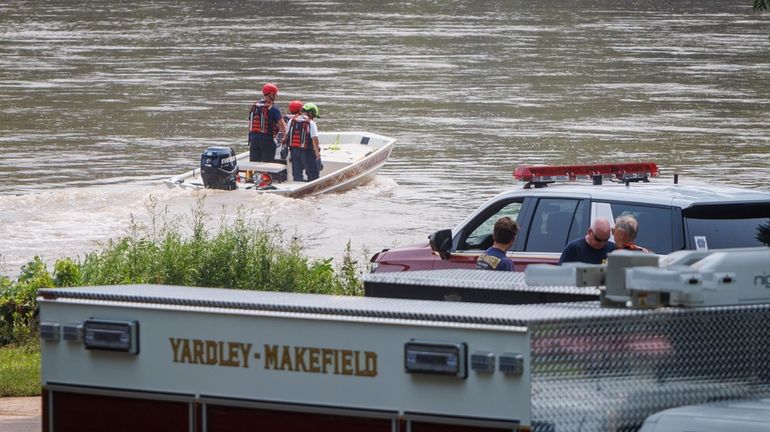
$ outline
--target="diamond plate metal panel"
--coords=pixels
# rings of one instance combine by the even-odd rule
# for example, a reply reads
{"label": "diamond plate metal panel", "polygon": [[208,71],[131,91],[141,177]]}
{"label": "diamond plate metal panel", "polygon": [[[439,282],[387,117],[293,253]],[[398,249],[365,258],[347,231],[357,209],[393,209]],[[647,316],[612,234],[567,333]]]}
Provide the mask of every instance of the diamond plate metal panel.
{"label": "diamond plate metal panel", "polygon": [[636,430],[648,415],[667,408],[724,399],[770,396],[770,308],[765,306],[680,310],[666,309],[643,314],[630,314],[623,316],[596,316],[591,319],[561,320],[545,320],[531,324],[532,375],[532,402],[534,431],[603,431]]}

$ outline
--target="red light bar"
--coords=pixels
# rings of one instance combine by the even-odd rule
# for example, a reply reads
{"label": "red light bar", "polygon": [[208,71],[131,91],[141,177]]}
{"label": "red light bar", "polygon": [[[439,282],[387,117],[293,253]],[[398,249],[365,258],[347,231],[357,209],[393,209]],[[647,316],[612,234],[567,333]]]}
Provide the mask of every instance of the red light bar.
{"label": "red light bar", "polygon": [[596,175],[601,175],[604,177],[615,177],[619,179],[623,179],[629,177],[642,177],[655,176],[659,175],[659,170],[656,164],[652,162],[640,162],[634,163],[593,164],[581,165],[521,165],[517,167],[512,176],[518,180],[532,182],[542,182],[562,180],[573,181],[580,177],[590,178]]}

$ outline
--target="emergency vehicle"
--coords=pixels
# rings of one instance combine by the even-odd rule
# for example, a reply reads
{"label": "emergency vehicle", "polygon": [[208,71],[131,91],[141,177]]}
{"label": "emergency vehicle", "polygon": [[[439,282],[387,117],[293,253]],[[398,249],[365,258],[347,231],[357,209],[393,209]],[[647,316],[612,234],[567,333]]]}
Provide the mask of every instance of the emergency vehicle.
{"label": "emergency vehicle", "polygon": [[514,173],[514,178],[520,181],[520,186],[504,192],[487,201],[453,229],[439,230],[430,235],[425,243],[381,250],[370,259],[372,272],[383,272],[462,268],[474,268],[477,257],[492,244],[492,231],[495,220],[505,215],[517,221],[520,231],[508,255],[513,261],[515,270],[521,271],[530,263],[555,263],[568,242],[585,235],[591,222],[598,217],[605,217],[614,225],[614,219],[623,214],[633,214],[639,222],[639,231],[636,243],[660,254],[667,254],[674,251],[759,246],[770,240],[770,192],[744,188],[696,183],[680,184],[677,174],[671,183],[650,180],[660,174],[655,162],[549,166],[519,166]]}
{"label": "emergency vehicle", "polygon": [[659,259],[654,255],[623,251],[611,254],[606,265],[530,266],[524,280],[516,273],[461,270],[483,278],[519,291],[560,294],[566,290],[600,292],[599,300],[517,304],[513,305],[354,297],[144,285],[47,289],[39,290],[44,432],[95,431],[381,431],[385,432],[622,431],[639,429],[648,416],[669,408],[725,399],[767,398],[770,394],[770,292],[767,277],[770,248],[764,248],[679,252]]}

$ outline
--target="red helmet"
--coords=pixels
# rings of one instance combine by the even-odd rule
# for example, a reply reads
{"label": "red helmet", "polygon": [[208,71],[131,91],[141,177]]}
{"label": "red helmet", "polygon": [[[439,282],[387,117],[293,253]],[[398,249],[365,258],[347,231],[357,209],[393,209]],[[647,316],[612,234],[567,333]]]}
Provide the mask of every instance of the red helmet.
{"label": "red helmet", "polygon": [[269,94],[277,95],[278,91],[278,87],[274,84],[270,83],[268,83],[263,86],[262,91],[264,96],[271,95]]}
{"label": "red helmet", "polygon": [[296,100],[294,100],[289,103],[288,108],[289,112],[293,114],[297,113],[302,109],[303,105],[304,105],[302,101]]}

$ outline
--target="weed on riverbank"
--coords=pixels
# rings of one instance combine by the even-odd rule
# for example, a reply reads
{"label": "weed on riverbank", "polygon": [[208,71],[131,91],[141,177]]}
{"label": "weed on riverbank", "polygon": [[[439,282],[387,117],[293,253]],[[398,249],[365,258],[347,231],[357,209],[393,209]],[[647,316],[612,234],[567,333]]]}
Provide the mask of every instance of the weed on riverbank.
{"label": "weed on riverbank", "polygon": [[56,260],[53,273],[49,273],[43,260],[37,257],[24,266],[17,281],[0,275],[0,346],[11,344],[26,344],[37,339],[37,308],[35,297],[38,288],[105,285],[140,284],[176,285],[343,295],[362,295],[363,291],[360,275],[364,270],[352,256],[349,242],[341,263],[335,266],[332,259],[310,259],[304,256],[300,239],[288,235],[282,227],[267,220],[254,221],[246,211],[240,210],[228,218],[224,215],[213,225],[211,216],[204,212],[202,199],[188,218],[170,217],[165,209],[158,209],[153,199],[147,205],[149,222],[142,224],[133,219],[126,234],[103,245],[96,251],[86,254],[82,261],[65,258]]}

